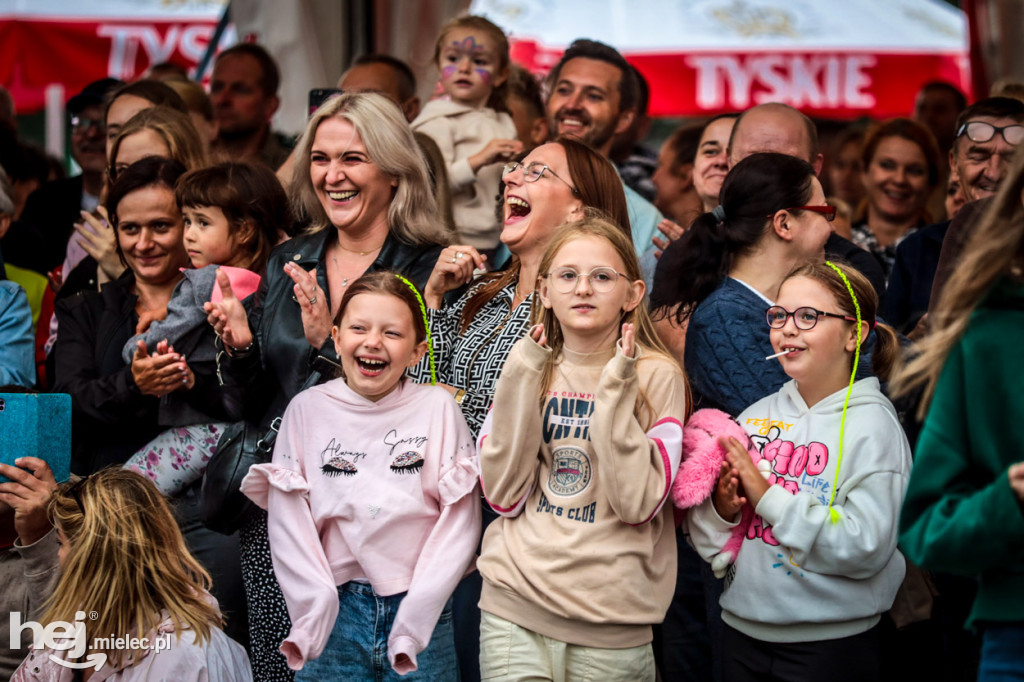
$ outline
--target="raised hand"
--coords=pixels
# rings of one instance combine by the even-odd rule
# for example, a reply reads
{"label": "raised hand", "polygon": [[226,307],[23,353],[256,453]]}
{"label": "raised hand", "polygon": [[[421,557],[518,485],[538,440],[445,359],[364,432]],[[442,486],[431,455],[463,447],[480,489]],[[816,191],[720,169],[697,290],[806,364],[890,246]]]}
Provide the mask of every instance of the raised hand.
{"label": "raised hand", "polygon": [[529,337],[542,347],[546,347],[547,338],[545,333],[543,324],[536,324],[529,332]]}
{"label": "raised hand", "polygon": [[713,496],[713,505],[720,518],[730,522],[741,510],[747,500],[739,494],[739,473],[727,461],[722,460],[719,477]]}
{"label": "raised hand", "polygon": [[635,352],[635,329],[633,324],[629,323],[623,323],[621,330],[620,346],[624,356],[632,358]]}
{"label": "raised hand", "polygon": [[661,254],[668,246],[671,242],[680,238],[686,230],[673,221],[666,218],[661,221],[657,226],[664,238],[656,236],[652,238],[652,242],[656,248],[655,257],[660,258]]}
{"label": "raised hand", "polygon": [[40,539],[52,528],[47,511],[48,502],[57,486],[54,476],[48,464],[41,459],[34,457],[22,457],[15,460],[15,466],[0,463],[0,474],[11,481],[0,484],[0,501],[10,506],[14,511],[14,527],[23,546],[31,545]]}
{"label": "raised hand", "polygon": [[770,487],[764,476],[752,460],[745,446],[732,436],[727,438],[721,437],[719,442],[726,452],[726,458],[731,467],[736,470],[743,493],[755,508],[764,494]]}
{"label": "raised hand", "polygon": [[432,309],[441,309],[443,297],[446,293],[472,281],[473,272],[477,269],[484,269],[486,264],[486,257],[478,252],[474,247],[466,245],[452,245],[442,250],[427,282],[424,288],[424,302]]}
{"label": "raised hand", "polygon": [[294,282],[293,292],[296,300],[300,306],[304,333],[307,342],[315,348],[319,349],[330,335],[333,323],[325,292],[319,287],[316,277],[316,268],[307,272],[294,262],[289,262],[284,267],[284,271]]}
{"label": "raised hand", "polygon": [[523,144],[519,140],[509,139],[499,139],[495,138],[490,140],[482,149],[468,158],[469,165],[475,173],[483,166],[500,161],[506,161],[523,150]]}
{"label": "raised hand", "polygon": [[213,327],[216,333],[222,340],[229,354],[232,348],[237,349],[246,349],[253,343],[253,335],[244,308],[231,288],[230,279],[224,271],[218,269],[216,275],[217,281],[222,293],[222,299],[219,303],[204,302],[204,309],[207,313],[207,320]]}
{"label": "raised hand", "polygon": [[[99,217],[83,210],[81,214],[84,222],[73,225],[78,234],[77,241],[84,250],[97,261],[100,268],[107,276],[111,280],[117,279],[125,269],[116,251],[116,236],[114,230],[110,227],[107,212],[103,206],[98,206],[97,211]],[[92,229],[86,227],[86,222]]]}

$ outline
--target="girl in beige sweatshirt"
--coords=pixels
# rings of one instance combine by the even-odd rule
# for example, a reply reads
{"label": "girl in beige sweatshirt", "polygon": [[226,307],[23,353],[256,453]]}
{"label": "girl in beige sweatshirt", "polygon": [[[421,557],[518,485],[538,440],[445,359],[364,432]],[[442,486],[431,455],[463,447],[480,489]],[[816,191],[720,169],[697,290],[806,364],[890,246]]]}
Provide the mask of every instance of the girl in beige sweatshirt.
{"label": "girl in beige sweatshirt", "polygon": [[481,480],[486,500],[502,517],[487,529],[478,566],[482,575],[481,673],[486,679],[580,679],[589,674],[607,680],[654,680],[651,625],[662,621],[672,597],[675,581],[676,546],[671,505],[664,505],[680,460],[687,390],[684,374],[658,341],[643,303],[644,283],[631,241],[618,227],[605,220],[592,218],[561,229],[541,261],[539,288],[542,306],[535,310],[533,331],[513,348],[500,377],[493,406],[481,432]]}

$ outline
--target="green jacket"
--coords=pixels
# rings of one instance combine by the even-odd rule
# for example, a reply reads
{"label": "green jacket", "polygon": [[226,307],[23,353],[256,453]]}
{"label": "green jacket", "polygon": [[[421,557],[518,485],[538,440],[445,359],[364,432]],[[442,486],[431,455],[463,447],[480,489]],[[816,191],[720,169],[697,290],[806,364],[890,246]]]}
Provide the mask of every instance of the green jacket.
{"label": "green jacket", "polygon": [[971,317],[966,333],[951,351],[943,368],[919,443],[901,516],[899,544],[907,557],[923,567],[948,572],[979,575],[979,588],[969,621],[1024,621],[1024,509],[1009,486],[1007,471],[1011,464],[1024,460],[1021,432],[1024,422],[1024,396],[1020,380],[1024,377],[1024,287],[1005,282],[998,284]]}

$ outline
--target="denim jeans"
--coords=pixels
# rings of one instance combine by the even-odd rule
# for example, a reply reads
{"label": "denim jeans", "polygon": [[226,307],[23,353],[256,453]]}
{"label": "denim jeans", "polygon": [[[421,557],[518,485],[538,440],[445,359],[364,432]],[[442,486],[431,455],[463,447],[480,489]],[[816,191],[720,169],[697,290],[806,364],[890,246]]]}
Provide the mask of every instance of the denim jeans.
{"label": "denim jeans", "polygon": [[446,607],[440,617],[426,649],[417,655],[417,670],[401,677],[393,670],[388,659],[387,642],[396,613],[405,593],[383,597],[376,594],[369,584],[350,582],[339,587],[339,613],[324,650],[318,658],[308,662],[295,676],[295,681],[346,680],[365,682],[401,681],[406,682],[458,682],[458,678],[450,602]]}
{"label": "denim jeans", "polygon": [[978,682],[1024,682],[1024,621],[1013,623],[988,623],[983,626],[981,659],[978,675]]}

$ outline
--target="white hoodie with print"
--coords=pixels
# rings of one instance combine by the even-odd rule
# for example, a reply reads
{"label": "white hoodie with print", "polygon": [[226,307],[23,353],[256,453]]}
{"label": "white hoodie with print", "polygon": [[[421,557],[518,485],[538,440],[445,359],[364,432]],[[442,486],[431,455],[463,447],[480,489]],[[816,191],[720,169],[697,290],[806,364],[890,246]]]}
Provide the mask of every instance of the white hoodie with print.
{"label": "white hoodie with print", "polygon": [[[839,447],[846,387],[808,408],[792,379],[777,392],[747,408],[737,419],[771,465],[770,487],[758,504],[738,557],[726,576],[726,588],[721,600],[724,622],[748,636],[767,642],[796,642],[826,640],[855,635],[873,627],[891,606],[905,573],[905,561],[896,548],[899,514],[911,467],[910,449],[891,402],[881,393],[876,377],[856,381],[850,396],[841,463]],[[710,499],[687,516],[692,544],[708,562],[723,546],[736,524],[719,518]],[[833,484],[839,482],[832,501]]]}

